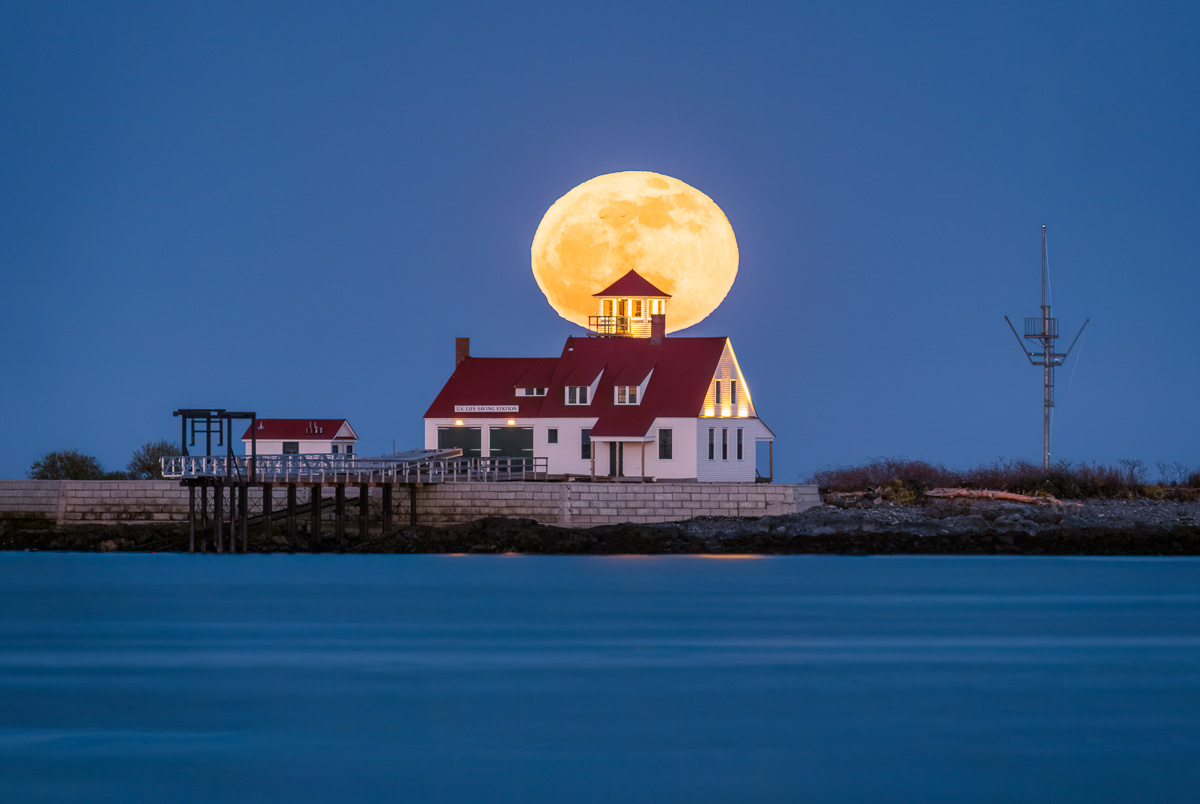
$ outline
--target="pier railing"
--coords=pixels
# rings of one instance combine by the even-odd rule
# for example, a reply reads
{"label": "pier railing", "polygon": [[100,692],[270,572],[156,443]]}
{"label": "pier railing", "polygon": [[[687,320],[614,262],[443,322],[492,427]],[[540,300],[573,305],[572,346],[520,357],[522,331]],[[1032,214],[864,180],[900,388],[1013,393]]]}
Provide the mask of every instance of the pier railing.
{"label": "pier railing", "polygon": [[161,458],[162,477],[182,480],[232,477],[241,483],[253,477],[256,482],[385,483],[491,482],[544,479],[547,472],[547,459],[543,457],[441,458],[405,459],[361,457],[354,455],[306,454],[263,456],[175,456]]}

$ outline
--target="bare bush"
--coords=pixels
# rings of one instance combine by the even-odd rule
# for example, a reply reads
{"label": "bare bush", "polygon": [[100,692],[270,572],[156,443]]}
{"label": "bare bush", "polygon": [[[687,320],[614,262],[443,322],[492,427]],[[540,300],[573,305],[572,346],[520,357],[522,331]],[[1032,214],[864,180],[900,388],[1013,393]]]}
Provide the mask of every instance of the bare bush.
{"label": "bare bush", "polygon": [[[1146,464],[1140,460],[1126,459],[1115,465],[1096,463],[1061,461],[1052,465],[1048,471],[1040,465],[1026,461],[1001,458],[965,471],[953,470],[939,464],[892,458],[877,458],[860,465],[822,468],[806,480],[827,491],[840,492],[860,492],[899,486],[919,499],[927,489],[938,487],[962,487],[974,489],[1003,491],[1022,494],[1045,494],[1070,499],[1099,497],[1114,498],[1148,494],[1145,481]],[[1159,474],[1174,478],[1177,485],[1200,486],[1200,471],[1190,473],[1182,464],[1160,464]],[[1162,496],[1161,488],[1154,493]]]}

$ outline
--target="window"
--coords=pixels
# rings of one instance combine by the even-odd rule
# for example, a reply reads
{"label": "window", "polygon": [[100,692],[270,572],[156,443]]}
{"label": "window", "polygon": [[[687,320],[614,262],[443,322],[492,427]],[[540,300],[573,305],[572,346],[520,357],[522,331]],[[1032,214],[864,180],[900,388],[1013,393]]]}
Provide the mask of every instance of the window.
{"label": "window", "polygon": [[642,300],[631,300],[632,310],[631,317],[640,318],[643,316],[643,304]]}
{"label": "window", "polygon": [[742,428],[738,428],[736,432],[736,457],[739,461],[743,459],[743,443],[744,441]]}
{"label": "window", "polygon": [[353,454],[354,450],[353,444],[346,444],[344,449],[344,453],[348,455]]}
{"label": "window", "polygon": [[737,384],[736,380],[730,380],[730,402],[733,406],[738,404],[737,395]]}
{"label": "window", "polygon": [[722,428],[722,460],[728,460],[728,428]]}
{"label": "window", "polygon": [[332,454],[338,454],[339,452],[339,445],[337,444],[332,444],[331,447]]}
{"label": "window", "polygon": [[283,450],[283,454],[299,454],[299,442],[285,442],[282,443]]}
{"label": "window", "polygon": [[622,405],[634,405],[638,404],[638,386],[615,386],[615,404]]}
{"label": "window", "polygon": [[715,432],[713,428],[709,428],[708,433],[708,459],[713,461],[715,454]]}
{"label": "window", "polygon": [[614,313],[614,302],[610,299],[605,299],[602,303],[603,315],[611,317]]}
{"label": "window", "polygon": [[517,396],[545,396],[547,389],[545,388],[519,388]]}
{"label": "window", "polygon": [[549,428],[547,431],[547,443],[552,444],[558,444],[558,432],[557,428]]}
{"label": "window", "polygon": [[722,400],[721,381],[716,379],[715,384],[715,403],[718,407],[722,404]]}
{"label": "window", "polygon": [[659,429],[658,434],[658,455],[659,459],[667,460],[672,458],[672,429]]}
{"label": "window", "polygon": [[588,405],[588,386],[569,386],[567,389],[567,404],[571,404]]}
{"label": "window", "polygon": [[590,428],[586,428],[581,430],[581,458],[586,459],[591,459],[591,453]]}

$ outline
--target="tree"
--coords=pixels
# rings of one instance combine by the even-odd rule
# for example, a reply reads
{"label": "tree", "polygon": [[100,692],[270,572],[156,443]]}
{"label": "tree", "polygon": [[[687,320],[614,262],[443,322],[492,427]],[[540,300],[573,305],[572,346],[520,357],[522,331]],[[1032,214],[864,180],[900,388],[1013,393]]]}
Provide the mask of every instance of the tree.
{"label": "tree", "polygon": [[181,449],[173,442],[162,440],[147,443],[135,450],[126,468],[128,477],[135,480],[146,479],[158,479],[162,477],[160,459],[164,457],[177,456],[181,454]]}
{"label": "tree", "polygon": [[33,463],[28,472],[28,478],[38,480],[98,480],[105,478],[105,473],[97,459],[91,456],[82,454],[76,449],[47,453]]}

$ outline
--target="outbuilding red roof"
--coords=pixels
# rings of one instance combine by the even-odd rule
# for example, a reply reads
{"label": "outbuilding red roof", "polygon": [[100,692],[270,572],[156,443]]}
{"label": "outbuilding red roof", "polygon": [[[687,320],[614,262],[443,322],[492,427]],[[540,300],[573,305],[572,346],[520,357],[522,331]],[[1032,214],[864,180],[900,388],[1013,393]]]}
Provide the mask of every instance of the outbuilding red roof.
{"label": "outbuilding red roof", "polygon": [[[425,414],[425,418],[452,418],[458,416],[505,418],[526,417],[597,418],[592,430],[593,437],[644,437],[657,417],[693,418],[701,415],[706,394],[728,339],[724,338],[665,338],[658,345],[645,338],[570,338],[558,358],[469,358],[461,362]],[[530,371],[544,372],[551,368],[546,397],[515,397],[515,388]],[[614,401],[613,385],[638,385],[649,373],[654,372],[638,405],[617,405]],[[601,379],[589,405],[567,405],[564,393],[566,386],[592,382],[598,374]],[[456,412],[455,406],[518,406],[518,412]]]}
{"label": "outbuilding red roof", "polygon": [[[244,441],[250,440],[253,432],[258,440],[320,440],[357,441],[358,437],[346,419],[263,419],[259,418],[249,426],[242,437]],[[349,434],[337,435],[344,425]]]}
{"label": "outbuilding red roof", "polygon": [[631,270],[601,292],[592,295],[595,298],[617,297],[622,298],[671,298],[670,294],[664,293],[639,274],[635,270]]}

